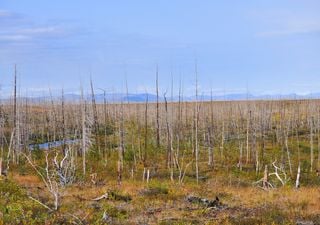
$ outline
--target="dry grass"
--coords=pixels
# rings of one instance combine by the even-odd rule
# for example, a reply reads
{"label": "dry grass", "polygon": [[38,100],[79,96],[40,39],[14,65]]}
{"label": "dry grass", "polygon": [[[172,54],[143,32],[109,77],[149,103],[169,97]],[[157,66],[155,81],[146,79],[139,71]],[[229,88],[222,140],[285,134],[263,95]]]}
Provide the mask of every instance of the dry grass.
{"label": "dry grass", "polygon": [[[96,186],[89,183],[85,183],[66,187],[63,191],[61,212],[69,212],[84,221],[98,221],[105,210],[114,217],[113,223],[118,224],[138,224],[144,222],[148,224],[271,224],[270,220],[276,223],[293,224],[298,219],[317,219],[320,214],[320,189],[316,187],[304,187],[298,190],[289,187],[285,187],[267,191],[254,187],[239,187],[232,185],[222,185],[214,180],[209,180],[200,186],[193,184],[178,185],[167,181],[151,181],[150,185],[137,181],[124,181],[120,187],[114,182],[106,182],[106,184],[101,186]],[[223,210],[214,210],[206,209],[198,205],[188,203],[185,199],[189,194],[210,198],[219,196],[221,202],[228,207]],[[20,185],[33,192],[35,187],[40,187],[45,190],[41,182],[36,176],[28,175],[23,176],[14,174],[12,178]],[[98,203],[91,200],[111,190],[116,191],[120,194],[130,195],[133,200],[128,202],[113,200],[102,200]],[[168,188],[168,193],[161,193],[157,195],[143,195],[141,191],[153,187],[161,187]]]}

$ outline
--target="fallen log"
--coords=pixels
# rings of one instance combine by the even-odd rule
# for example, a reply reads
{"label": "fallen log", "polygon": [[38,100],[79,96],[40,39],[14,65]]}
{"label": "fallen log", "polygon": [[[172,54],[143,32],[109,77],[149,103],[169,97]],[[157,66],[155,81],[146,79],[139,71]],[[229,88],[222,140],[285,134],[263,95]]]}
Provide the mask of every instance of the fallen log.
{"label": "fallen log", "polygon": [[110,191],[96,198],[92,199],[92,201],[99,201],[103,199],[119,201],[123,201],[128,202],[132,200],[131,196],[127,195],[123,195],[115,192],[114,191]]}
{"label": "fallen log", "polygon": [[103,194],[102,196],[92,199],[92,201],[99,201],[103,199],[108,199],[109,194],[107,193]]}
{"label": "fallen log", "polygon": [[217,208],[221,208],[222,206],[222,205],[219,198],[216,196],[217,197],[213,200],[211,200],[204,198],[202,198],[194,196],[189,195],[187,198],[187,201],[191,203],[194,203],[199,204],[205,207],[209,208],[213,208],[213,207]]}

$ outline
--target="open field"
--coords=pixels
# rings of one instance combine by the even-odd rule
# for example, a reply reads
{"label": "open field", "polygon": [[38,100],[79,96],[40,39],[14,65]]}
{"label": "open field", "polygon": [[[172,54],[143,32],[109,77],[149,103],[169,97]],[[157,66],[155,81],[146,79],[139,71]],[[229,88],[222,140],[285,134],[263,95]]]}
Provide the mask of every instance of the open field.
{"label": "open field", "polygon": [[[21,99],[1,104],[0,113],[1,174],[0,183],[0,224],[320,224],[320,180],[318,169],[320,165],[320,101],[318,100],[198,102],[152,103],[148,102],[139,104],[126,103],[112,104],[95,102],[95,97],[89,100],[83,98],[78,102],[66,102],[62,97],[60,101],[48,99],[36,103]],[[37,144],[60,141],[58,145],[52,147],[48,143],[48,149],[40,149]],[[33,149],[28,148],[32,143]]]}

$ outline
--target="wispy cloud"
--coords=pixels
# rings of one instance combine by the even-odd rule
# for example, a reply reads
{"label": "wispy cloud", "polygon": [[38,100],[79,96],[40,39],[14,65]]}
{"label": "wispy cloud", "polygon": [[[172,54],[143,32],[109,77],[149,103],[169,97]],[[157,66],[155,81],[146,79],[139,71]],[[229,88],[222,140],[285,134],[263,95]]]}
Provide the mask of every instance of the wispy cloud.
{"label": "wispy cloud", "polygon": [[0,43],[1,41],[8,42],[16,42],[28,40],[29,38],[28,36],[19,34],[0,34]]}
{"label": "wispy cloud", "polygon": [[320,32],[320,17],[316,14],[309,14],[301,12],[296,12],[280,10],[281,11],[274,11],[255,13],[254,18],[258,20],[261,26],[264,30],[257,33],[256,34],[257,37],[274,37],[295,35],[314,34]]}
{"label": "wispy cloud", "polygon": [[8,11],[4,10],[0,10],[0,18],[10,17],[11,15],[12,14]]}
{"label": "wispy cloud", "polygon": [[16,31],[19,33],[25,34],[28,35],[32,35],[55,34],[64,32],[62,27],[54,26],[49,26],[47,27],[40,27],[24,28]]}
{"label": "wispy cloud", "polygon": [[28,16],[9,11],[0,9],[0,45],[3,44],[30,42],[30,41],[35,40],[43,39],[44,40],[48,38],[57,38],[66,36],[71,34],[72,32],[68,30],[66,24],[56,22],[52,23],[48,22],[36,23],[28,20]]}
{"label": "wispy cloud", "polygon": [[62,35],[66,33],[62,27],[54,26],[40,26],[38,27],[27,27],[15,29],[9,29],[1,31],[0,32],[0,41],[7,41],[18,42],[35,39],[36,38],[47,37],[45,38],[52,37],[57,37],[58,35]]}
{"label": "wispy cloud", "polygon": [[19,22],[17,21],[22,22],[23,18],[24,18],[21,14],[17,13],[2,9],[0,9],[0,27],[7,26],[5,25],[10,25],[10,26],[14,23]]}
{"label": "wispy cloud", "polygon": [[257,33],[257,36],[260,37],[271,37],[286,36],[293,35],[306,34],[310,34],[319,33],[320,31],[320,20],[319,23],[310,24],[298,25],[290,26],[290,25],[281,29],[278,29],[267,31]]}

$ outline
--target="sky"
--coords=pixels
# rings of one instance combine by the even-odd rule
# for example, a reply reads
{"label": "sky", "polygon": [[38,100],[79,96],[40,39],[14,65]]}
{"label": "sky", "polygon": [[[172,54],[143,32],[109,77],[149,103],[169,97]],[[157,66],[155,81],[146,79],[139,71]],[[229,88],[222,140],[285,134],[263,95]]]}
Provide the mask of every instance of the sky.
{"label": "sky", "polygon": [[236,1],[226,0],[222,1],[202,0],[166,0],[156,1],[138,0],[132,1],[88,0],[30,0],[26,1],[12,0],[0,0],[0,95],[7,93],[12,89],[14,67],[16,63],[20,89],[20,92],[28,94],[45,93],[50,89],[54,91],[64,90],[71,93],[79,92],[80,86],[89,87],[89,81],[91,76],[96,90],[104,89],[110,92],[125,92],[127,82],[130,93],[155,92],[155,77],[157,64],[159,69],[159,83],[161,92],[170,91],[172,82],[176,93],[181,82],[185,95],[193,95],[195,91],[196,66],[200,93],[208,93],[212,90],[215,95],[226,93],[243,93],[248,91],[253,94],[282,94],[293,93],[302,94],[320,92],[320,0],[250,0]]}

